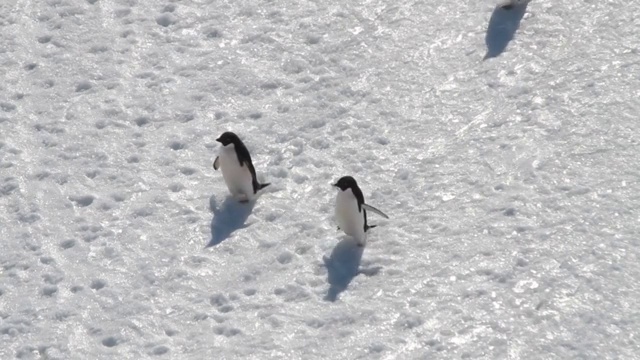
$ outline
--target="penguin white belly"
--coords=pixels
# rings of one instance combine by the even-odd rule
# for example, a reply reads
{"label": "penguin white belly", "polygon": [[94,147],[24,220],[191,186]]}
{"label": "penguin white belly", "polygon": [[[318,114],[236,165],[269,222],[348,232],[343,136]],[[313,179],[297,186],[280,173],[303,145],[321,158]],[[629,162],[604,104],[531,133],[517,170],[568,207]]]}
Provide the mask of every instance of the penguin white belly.
{"label": "penguin white belly", "polygon": [[247,165],[242,166],[241,167],[233,145],[225,146],[219,155],[220,167],[224,180],[230,192],[234,196],[245,196],[247,200],[251,199],[253,195],[252,175]]}
{"label": "penguin white belly", "polygon": [[360,244],[364,244],[365,239],[364,222],[364,214],[358,211],[358,206],[357,201],[351,190],[347,188],[347,190],[338,192],[336,200],[335,216],[339,226],[346,234],[355,238]]}

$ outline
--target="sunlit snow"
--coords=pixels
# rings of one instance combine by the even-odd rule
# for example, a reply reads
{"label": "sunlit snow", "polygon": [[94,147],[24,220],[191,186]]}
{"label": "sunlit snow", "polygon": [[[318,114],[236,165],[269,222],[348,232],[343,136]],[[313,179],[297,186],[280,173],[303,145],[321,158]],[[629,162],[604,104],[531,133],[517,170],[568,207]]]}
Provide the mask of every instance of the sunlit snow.
{"label": "sunlit snow", "polygon": [[[0,359],[635,359],[640,350],[640,1],[536,0],[508,9],[495,8],[497,1],[256,0],[2,0],[0,10]],[[272,183],[253,204],[240,204],[231,198],[220,172],[211,168],[220,146],[215,140],[223,131],[237,132],[249,149],[260,181]],[[363,249],[335,228],[335,181],[345,174],[357,179],[367,202],[391,217],[369,216],[373,228]]]}

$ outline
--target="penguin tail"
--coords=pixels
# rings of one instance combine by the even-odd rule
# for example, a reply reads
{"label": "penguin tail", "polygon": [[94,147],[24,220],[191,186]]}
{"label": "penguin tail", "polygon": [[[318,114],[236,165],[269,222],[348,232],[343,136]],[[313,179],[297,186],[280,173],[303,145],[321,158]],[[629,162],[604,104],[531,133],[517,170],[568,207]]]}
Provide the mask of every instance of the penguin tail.
{"label": "penguin tail", "polygon": [[369,230],[370,229],[377,227],[377,225],[367,225],[365,229],[365,232]]}
{"label": "penguin tail", "polygon": [[260,190],[264,188],[265,188],[271,184],[269,183],[262,183],[264,184],[259,184],[258,190]]}

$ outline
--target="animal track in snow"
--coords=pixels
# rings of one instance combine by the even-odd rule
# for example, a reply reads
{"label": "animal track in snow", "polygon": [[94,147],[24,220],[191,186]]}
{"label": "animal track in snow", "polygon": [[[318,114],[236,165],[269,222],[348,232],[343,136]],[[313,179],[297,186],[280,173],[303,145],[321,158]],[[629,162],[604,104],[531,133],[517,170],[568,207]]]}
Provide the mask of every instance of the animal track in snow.
{"label": "animal track in snow", "polygon": [[42,294],[45,296],[51,297],[52,296],[56,293],[58,292],[58,287],[55,285],[47,285],[42,288]]}
{"label": "animal track in snow", "polygon": [[5,112],[10,112],[16,110],[17,107],[14,104],[6,102],[0,102],[0,109]]}
{"label": "animal track in snow", "polygon": [[424,322],[424,321],[421,316],[415,314],[407,313],[402,313],[396,322],[396,326],[397,326],[402,328],[411,329],[421,326]]}
{"label": "animal track in snow", "polygon": [[65,250],[73,247],[76,245],[76,241],[72,239],[68,240],[66,240],[60,243],[60,247]]}
{"label": "animal track in snow", "polygon": [[51,257],[47,256],[44,256],[40,257],[40,262],[45,265],[55,264],[55,260]]}
{"label": "animal track in snow", "polygon": [[94,125],[96,128],[96,129],[100,130],[105,129],[108,125],[108,123],[104,120],[99,120],[95,122]]}
{"label": "animal track in snow", "polygon": [[296,247],[295,253],[299,255],[303,255],[306,254],[311,247],[310,245],[300,245]]}
{"label": "animal track in snow", "polygon": [[283,288],[276,288],[273,293],[278,296],[282,298],[285,302],[289,302],[302,301],[308,299],[310,296],[309,292],[302,287],[297,285],[287,285]]}
{"label": "animal track in snow", "polygon": [[133,119],[137,126],[141,127],[150,123],[151,122],[149,118],[144,116]]}
{"label": "animal track in snow", "polygon": [[289,263],[291,262],[293,258],[293,254],[287,251],[285,251],[280,254],[280,255],[277,256],[277,260],[279,263],[284,265]]}
{"label": "animal track in snow", "polygon": [[91,289],[96,290],[100,290],[104,288],[107,284],[105,280],[99,279],[95,279],[91,281],[90,287]]}
{"label": "animal track in snow", "polygon": [[50,42],[52,38],[52,36],[48,35],[42,35],[44,36],[39,36],[37,39],[38,42],[42,44],[45,44]]}
{"label": "animal track in snow", "polygon": [[171,13],[163,13],[163,14],[156,17],[156,23],[161,26],[166,27],[167,27],[176,23],[177,22],[177,18]]}
{"label": "animal track in snow", "polygon": [[186,123],[195,120],[196,116],[192,113],[181,113],[176,115],[175,114],[175,118],[178,122],[182,123]]}
{"label": "animal track in snow", "polygon": [[81,92],[89,90],[93,87],[92,86],[91,82],[87,81],[88,80],[83,80],[76,84],[75,91],[77,92]]}
{"label": "animal track in snow", "polygon": [[199,312],[198,312],[193,316],[193,320],[199,322],[199,321],[203,321],[209,318],[209,315],[205,313]]}
{"label": "animal track in snow", "polygon": [[305,324],[309,327],[314,329],[318,329],[324,326],[325,324],[325,322],[317,318],[313,318],[305,321]]}
{"label": "animal track in snow", "polygon": [[175,193],[182,191],[184,188],[185,190],[185,186],[179,183],[174,183],[170,185],[169,186],[169,190],[170,190]]}
{"label": "animal track in snow", "polygon": [[322,38],[322,35],[318,34],[307,34],[305,41],[306,44],[310,45],[314,45],[319,44]]}
{"label": "animal track in snow", "polygon": [[256,294],[257,292],[258,291],[254,288],[248,288],[243,290],[243,294],[247,296],[252,296]]}
{"label": "animal track in snow", "polygon": [[215,28],[210,28],[204,31],[207,38],[212,39],[218,38],[222,37],[222,33],[219,29]]}
{"label": "animal track in snow", "polygon": [[99,224],[91,225],[86,223],[79,226],[78,230],[82,233],[82,239],[86,242],[92,242],[100,237],[113,236],[113,231],[106,229],[106,230]]}
{"label": "animal track in snow", "polygon": [[120,342],[116,337],[110,336],[108,337],[107,337],[102,340],[102,344],[106,347],[113,347],[117,346]]}
{"label": "animal track in snow", "polygon": [[75,196],[69,196],[69,199],[77,205],[81,207],[86,207],[92,204],[95,199],[96,198],[92,195],[79,195]]}
{"label": "animal track in snow", "polygon": [[5,177],[0,184],[0,197],[5,196],[10,194],[19,188],[18,184],[15,178],[11,177]]}
{"label": "animal track in snow", "polygon": [[119,192],[115,192],[110,195],[113,200],[117,202],[122,202],[126,200],[127,198],[127,196],[123,193]]}
{"label": "animal track in snow", "polygon": [[133,211],[133,215],[136,217],[148,217],[154,214],[155,210],[155,208],[150,206],[143,206],[137,208]]}
{"label": "animal track in snow", "polygon": [[187,147],[186,143],[178,141],[172,141],[169,145],[170,148],[175,151],[186,149]]}
{"label": "animal track in snow", "polygon": [[220,325],[215,327],[214,326],[213,332],[218,335],[222,335],[226,337],[232,337],[242,333],[241,332],[240,330],[236,328],[224,325]]}
{"label": "animal track in snow", "polygon": [[228,304],[226,305],[225,305],[218,307],[218,311],[222,313],[226,313],[230,312],[234,309],[232,305]]}
{"label": "animal track in snow", "polygon": [[96,178],[99,173],[100,175],[100,170],[96,169],[92,169],[94,170],[89,170],[85,172],[85,176],[88,178],[92,179]]}
{"label": "animal track in snow", "polygon": [[140,162],[140,156],[138,155],[132,155],[128,157],[127,157],[126,161],[131,164],[135,164]]}
{"label": "animal track in snow", "polygon": [[152,355],[162,355],[168,353],[170,350],[167,346],[161,345],[153,348],[151,352]]}
{"label": "animal track in snow", "polygon": [[189,167],[181,167],[180,170],[181,173],[187,176],[189,176],[194,174],[198,171],[196,169]]}
{"label": "animal track in snow", "polygon": [[60,126],[55,122],[51,122],[49,123],[39,123],[34,125],[34,128],[38,131],[43,131],[50,134],[54,135],[58,135],[66,133],[66,130]]}
{"label": "animal track in snow", "polygon": [[229,299],[225,296],[222,294],[216,294],[212,296],[211,295],[210,301],[211,305],[215,306],[219,312],[223,313],[227,313],[232,311],[235,308],[230,304],[229,303]]}

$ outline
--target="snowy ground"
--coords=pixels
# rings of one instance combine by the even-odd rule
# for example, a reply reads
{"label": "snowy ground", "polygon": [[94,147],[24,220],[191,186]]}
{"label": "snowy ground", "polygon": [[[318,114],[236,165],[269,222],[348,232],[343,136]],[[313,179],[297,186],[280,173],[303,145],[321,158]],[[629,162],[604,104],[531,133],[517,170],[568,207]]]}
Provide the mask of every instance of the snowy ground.
{"label": "snowy ground", "polygon": [[[640,353],[640,148],[640,1],[533,0],[526,9],[494,10],[492,1],[396,1],[182,0],[3,0],[0,4],[0,359],[134,359],[159,357],[177,359],[358,359],[633,359]],[[260,178],[273,183],[253,207],[231,202],[220,174],[210,167],[219,147],[214,139],[226,129],[239,133],[251,151]],[[370,216],[376,225],[363,252],[338,231],[332,218],[335,191],[329,184],[347,173],[358,179],[368,202],[391,215],[391,220]]]}

